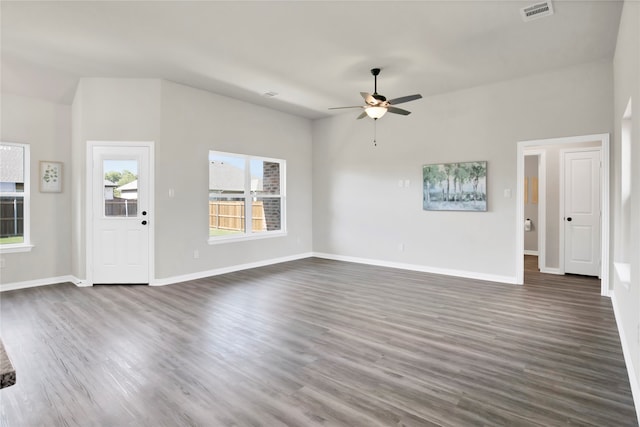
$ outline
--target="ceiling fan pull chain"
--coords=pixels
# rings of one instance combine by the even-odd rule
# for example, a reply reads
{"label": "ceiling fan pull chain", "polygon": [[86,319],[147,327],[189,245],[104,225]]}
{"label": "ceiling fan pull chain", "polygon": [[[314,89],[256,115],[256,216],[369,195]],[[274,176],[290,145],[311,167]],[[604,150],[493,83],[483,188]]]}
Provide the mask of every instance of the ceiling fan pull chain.
{"label": "ceiling fan pull chain", "polygon": [[374,147],[377,147],[377,119],[374,119],[374,140],[373,138]]}

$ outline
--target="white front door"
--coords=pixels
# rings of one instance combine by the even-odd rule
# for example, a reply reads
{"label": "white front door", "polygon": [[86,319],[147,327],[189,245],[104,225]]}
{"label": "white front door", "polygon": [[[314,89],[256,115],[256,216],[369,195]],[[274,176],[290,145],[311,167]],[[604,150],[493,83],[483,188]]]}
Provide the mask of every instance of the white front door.
{"label": "white front door", "polygon": [[590,150],[588,151],[564,151],[564,267],[565,273],[569,273],[593,276],[600,276],[601,233],[600,226],[601,217],[600,176],[600,168],[601,154],[600,150]]}
{"label": "white front door", "polygon": [[150,280],[150,176],[150,146],[122,145],[118,144],[113,146],[93,146],[92,162],[92,232],[91,281],[95,284],[148,284]]}

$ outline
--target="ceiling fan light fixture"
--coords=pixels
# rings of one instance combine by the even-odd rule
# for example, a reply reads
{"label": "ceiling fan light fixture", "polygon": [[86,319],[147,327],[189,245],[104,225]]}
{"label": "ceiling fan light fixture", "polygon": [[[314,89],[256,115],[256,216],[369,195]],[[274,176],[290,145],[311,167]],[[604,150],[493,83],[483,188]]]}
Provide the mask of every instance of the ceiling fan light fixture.
{"label": "ceiling fan light fixture", "polygon": [[374,92],[371,94],[367,92],[359,92],[364,100],[365,105],[342,107],[335,107],[329,108],[330,110],[341,109],[359,109],[361,112],[356,119],[359,120],[368,117],[376,120],[384,116],[387,112],[406,116],[410,114],[410,111],[399,108],[395,105],[416,100],[422,98],[422,95],[418,94],[409,95],[396,98],[389,100],[384,96],[377,93],[377,77],[381,69],[375,68],[370,71],[374,77]]}
{"label": "ceiling fan light fixture", "polygon": [[387,107],[375,106],[370,106],[365,109],[366,114],[371,118],[375,119],[379,119],[385,115],[387,111]]}

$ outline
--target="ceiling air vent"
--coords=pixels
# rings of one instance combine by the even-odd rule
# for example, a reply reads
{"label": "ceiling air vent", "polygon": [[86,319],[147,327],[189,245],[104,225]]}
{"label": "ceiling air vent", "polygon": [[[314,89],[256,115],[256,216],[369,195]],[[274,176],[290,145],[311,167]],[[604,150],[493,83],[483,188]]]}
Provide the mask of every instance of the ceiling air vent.
{"label": "ceiling air vent", "polygon": [[521,15],[524,22],[532,21],[533,20],[552,15],[554,13],[551,1],[546,1],[544,2],[540,2],[527,7],[521,9]]}

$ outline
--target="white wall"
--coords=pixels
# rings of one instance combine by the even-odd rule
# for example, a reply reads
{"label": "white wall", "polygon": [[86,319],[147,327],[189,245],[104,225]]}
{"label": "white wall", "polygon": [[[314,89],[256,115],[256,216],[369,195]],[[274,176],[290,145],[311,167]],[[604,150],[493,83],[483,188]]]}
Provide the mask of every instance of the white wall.
{"label": "white wall", "polygon": [[[168,279],[239,265],[304,254],[311,252],[311,133],[309,120],[300,118],[170,82],[151,79],[82,79],[73,107],[75,178],[84,183],[86,175],[86,143],[93,140],[114,141],[155,141],[155,279]],[[215,245],[208,245],[208,150],[216,150],[287,159],[287,236]],[[85,186],[79,184],[74,201],[74,276],[85,279]],[[193,258],[195,249],[200,253],[198,259]],[[169,188],[176,195],[169,199]]]}
{"label": "white wall", "polygon": [[[373,123],[369,120],[355,120],[355,113],[345,114],[314,122],[313,135],[314,252],[415,266],[422,269],[441,270],[512,282],[516,277],[514,228],[516,221],[516,141],[611,132],[612,90],[612,65],[605,61],[578,66],[553,72],[423,99],[406,105],[413,115],[403,117],[389,114],[378,122],[378,147],[372,145]],[[488,160],[488,213],[422,211],[421,169],[423,164]],[[398,179],[410,179],[410,188],[398,188]],[[504,190],[511,190],[512,198],[504,198]]]}
{"label": "white wall", "polygon": [[614,134],[612,147],[614,167],[612,179],[614,183],[612,211],[614,243],[612,249],[614,262],[623,258],[622,247],[616,243],[621,241],[622,225],[620,220],[622,211],[620,195],[621,145],[620,129],[623,115],[629,99],[633,101],[631,163],[631,252],[627,259],[630,263],[631,275],[631,282],[625,286],[618,278],[612,264],[611,269],[613,277],[613,301],[616,312],[628,369],[633,375],[632,382],[638,415],[640,420],[640,241],[640,3],[632,1],[625,1],[622,13],[613,66],[614,72]]}
{"label": "white wall", "polygon": [[86,78],[81,80],[72,106],[73,118],[73,139],[72,148],[74,188],[72,204],[73,218],[72,248],[73,258],[73,267],[72,274],[79,279],[86,279],[86,235],[85,231],[86,177],[86,163],[87,141],[160,141],[160,79],[126,79]]}
{"label": "white wall", "polygon": [[[70,203],[71,197],[70,154],[71,134],[70,136],[71,110],[69,106],[59,105],[36,99],[2,93],[1,140],[5,142],[29,143],[31,152],[30,176],[31,182],[31,239],[34,246],[31,252],[1,254],[6,266],[0,272],[2,284],[33,281],[68,275],[71,267],[70,245],[71,239]],[[63,162],[63,193],[40,193],[38,184],[39,162],[43,160]]]}
{"label": "white wall", "polygon": [[[311,126],[308,120],[163,80],[162,91],[161,139],[156,148],[156,277],[160,279],[265,260],[292,256],[310,252],[312,243],[311,202]],[[286,159],[287,213],[287,236],[248,241],[208,245],[208,150],[214,150]],[[169,199],[169,189],[174,189],[175,197]],[[199,250],[199,259],[193,259],[194,250]]]}

